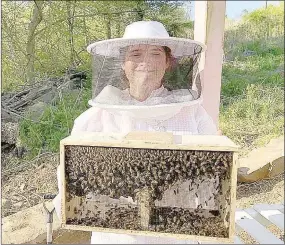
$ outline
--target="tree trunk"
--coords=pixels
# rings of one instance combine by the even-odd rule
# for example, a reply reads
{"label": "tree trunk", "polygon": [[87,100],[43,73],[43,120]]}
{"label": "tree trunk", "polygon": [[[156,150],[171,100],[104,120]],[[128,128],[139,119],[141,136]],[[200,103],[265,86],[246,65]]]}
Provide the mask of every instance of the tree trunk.
{"label": "tree trunk", "polygon": [[117,38],[120,38],[121,36],[121,21],[119,20],[117,20],[116,26]]}
{"label": "tree trunk", "polygon": [[75,8],[75,4],[70,1],[68,1],[66,2],[67,6],[67,21],[69,33],[70,52],[70,62],[71,66],[73,66],[75,61],[75,56],[74,39],[73,31],[74,29],[74,18]]}
{"label": "tree trunk", "polygon": [[111,39],[111,35],[112,37],[111,32],[111,16],[107,15],[106,18],[106,31],[107,39]]}
{"label": "tree trunk", "polygon": [[89,42],[90,42],[89,34],[86,23],[86,18],[84,15],[83,19],[84,27],[85,42],[86,46],[90,44]]}
{"label": "tree trunk", "polygon": [[139,2],[138,1],[136,9],[137,13],[137,21],[142,21],[144,17],[144,12],[140,5],[143,3]]}
{"label": "tree trunk", "polygon": [[26,79],[28,83],[33,81],[34,79],[34,72],[35,52],[35,32],[37,27],[40,23],[42,21],[42,17],[43,1],[34,1],[34,5],[31,22],[29,23],[28,30],[28,35],[26,48],[27,58],[27,72]]}
{"label": "tree trunk", "polygon": [[[270,35],[270,26],[268,20],[267,22],[267,26],[266,35],[267,40],[268,39]],[[267,9],[268,5],[268,1],[266,1],[266,4],[265,9]]]}

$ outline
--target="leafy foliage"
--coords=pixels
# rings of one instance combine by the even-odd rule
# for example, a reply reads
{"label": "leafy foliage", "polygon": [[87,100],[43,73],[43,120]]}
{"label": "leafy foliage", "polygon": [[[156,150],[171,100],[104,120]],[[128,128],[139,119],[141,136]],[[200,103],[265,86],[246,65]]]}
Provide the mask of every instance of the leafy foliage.
{"label": "leafy foliage", "polygon": [[[193,24],[185,19],[185,12],[181,2],[173,1],[149,1],[138,0],[134,1],[44,1],[42,11],[41,20],[32,36],[35,46],[29,48],[35,52],[33,81],[51,76],[58,76],[64,73],[67,68],[72,67],[76,67],[84,70],[89,69],[91,60],[90,56],[86,51],[86,47],[92,42],[108,38],[121,37],[126,26],[132,22],[140,19],[145,20],[155,20],[162,21],[173,35],[182,36],[188,35],[188,30]],[[30,58],[27,40],[29,31],[31,27],[33,12],[38,6],[33,2],[19,1],[2,1],[3,27],[2,45],[3,53],[3,74],[2,91],[14,90],[17,86],[22,85],[28,82],[27,77],[28,68],[27,64]]]}
{"label": "leafy foliage", "polygon": [[[245,12],[240,21],[234,21],[226,18],[226,26],[224,51],[226,56],[234,57],[240,53],[246,50],[260,51],[267,52],[273,49],[272,51],[273,53],[275,48],[278,48],[278,52],[282,49],[284,49],[284,2],[280,1],[279,5],[270,5],[266,8],[260,8],[255,10],[251,12]],[[257,47],[261,50],[256,50]]]}

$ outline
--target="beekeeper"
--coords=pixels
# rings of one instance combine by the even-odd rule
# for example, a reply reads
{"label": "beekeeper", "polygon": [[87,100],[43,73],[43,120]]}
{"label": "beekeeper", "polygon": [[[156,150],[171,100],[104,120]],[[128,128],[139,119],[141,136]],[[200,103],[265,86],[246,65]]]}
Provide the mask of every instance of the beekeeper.
{"label": "beekeeper", "polygon": [[[199,77],[198,65],[201,54],[205,49],[205,45],[189,39],[170,37],[163,24],[155,21],[139,21],[128,25],[122,38],[113,39],[96,42],[88,46],[87,51],[92,54],[93,62],[92,89],[92,98],[89,102],[90,108],[81,114],[74,122],[74,126],[71,135],[89,132],[127,133],[133,131],[157,131],[172,132],[175,136],[194,134],[212,135],[217,134],[217,129],[212,119],[202,106],[202,88]],[[160,238],[132,235],[92,232],[91,244],[146,243],[180,243],[184,241],[167,238]],[[60,211],[60,194],[53,200],[58,214]],[[199,187],[205,189],[206,185]]]}

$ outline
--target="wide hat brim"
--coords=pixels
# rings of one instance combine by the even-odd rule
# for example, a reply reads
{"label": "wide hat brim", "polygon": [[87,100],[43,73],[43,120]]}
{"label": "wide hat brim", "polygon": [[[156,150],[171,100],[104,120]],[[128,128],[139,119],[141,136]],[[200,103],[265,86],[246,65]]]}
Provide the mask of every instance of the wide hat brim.
{"label": "wide hat brim", "polygon": [[172,37],[164,38],[159,38],[118,38],[106,40],[99,41],[91,44],[86,48],[88,52],[94,55],[100,55],[110,57],[120,57],[120,49],[124,48],[128,46],[140,44],[144,44],[162,46],[168,46],[171,50],[172,56],[177,57],[193,55],[197,55],[206,50],[206,45],[197,41],[189,39]]}

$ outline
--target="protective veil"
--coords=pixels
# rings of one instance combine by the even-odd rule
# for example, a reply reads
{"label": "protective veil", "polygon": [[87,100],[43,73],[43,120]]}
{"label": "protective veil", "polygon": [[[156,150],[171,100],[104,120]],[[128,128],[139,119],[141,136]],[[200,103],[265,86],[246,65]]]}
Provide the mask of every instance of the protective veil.
{"label": "protective veil", "polygon": [[89,46],[87,50],[93,55],[93,99],[89,101],[89,104],[98,108],[102,108],[112,113],[123,113],[134,119],[140,119],[147,120],[151,119],[162,120],[166,120],[177,114],[183,107],[192,105],[201,102],[201,85],[198,70],[198,65],[201,54],[204,49],[204,45],[188,39],[176,38],[169,37],[163,25],[157,22],[147,22],[143,21],[134,23],[127,27],[123,38],[113,39],[94,43]]}

